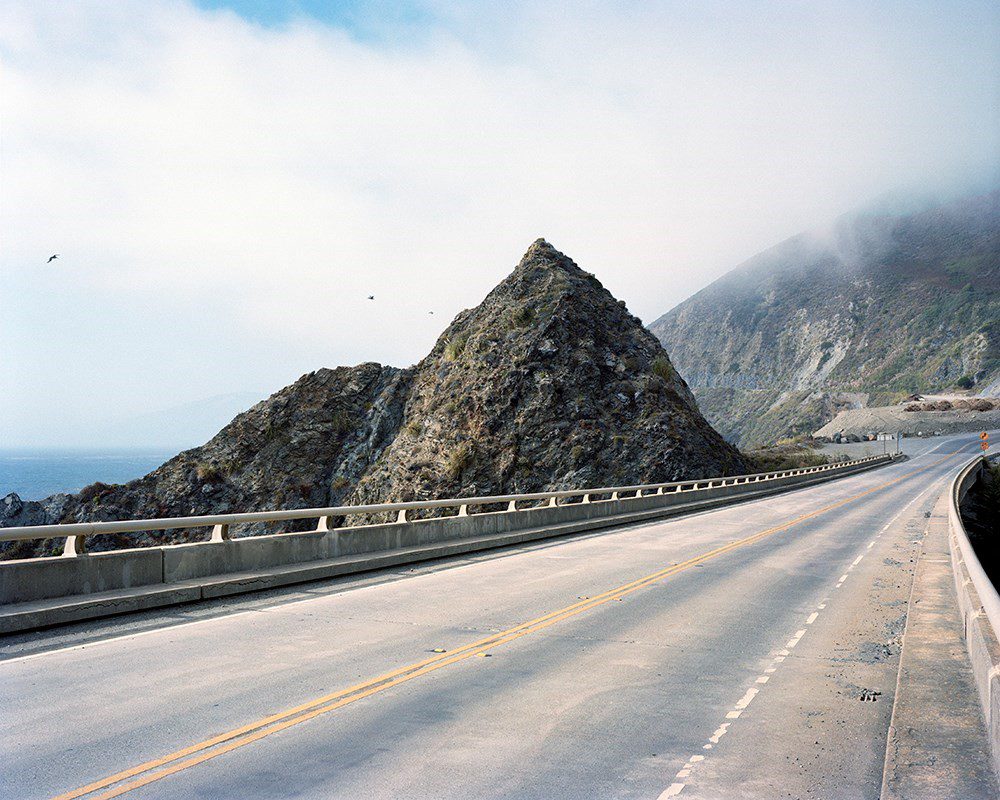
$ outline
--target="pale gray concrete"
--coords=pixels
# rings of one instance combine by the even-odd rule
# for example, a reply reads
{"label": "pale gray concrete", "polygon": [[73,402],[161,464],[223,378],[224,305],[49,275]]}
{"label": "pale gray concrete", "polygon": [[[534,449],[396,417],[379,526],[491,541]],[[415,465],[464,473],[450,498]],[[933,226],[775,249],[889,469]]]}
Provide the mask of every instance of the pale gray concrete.
{"label": "pale gray concrete", "polygon": [[997,636],[1000,629],[1000,598],[978,559],[966,534],[959,507],[966,494],[982,472],[981,458],[961,472],[949,489],[949,501],[946,506],[949,520],[949,545],[953,570],[954,586],[964,631],[966,647],[993,749],[992,754],[996,771],[1000,775],[1000,641]]}
{"label": "pale gray concrete", "polygon": [[[15,639],[1,668],[0,796],[28,798],[52,796],[294,706],[490,635],[840,502],[844,503],[616,599],[490,649],[488,658],[470,657],[373,694],[123,795],[147,798],[458,798],[654,798],[681,781],[680,797],[878,797],[912,574],[923,528],[923,515],[962,459],[931,452],[879,470],[745,504],[421,568],[375,580],[241,600],[214,614],[205,603],[179,612],[147,612],[138,631],[126,619],[68,629]],[[970,436],[939,441],[944,452],[972,444]],[[749,705],[730,718],[753,688]]]}
{"label": "pale gray concrete", "polygon": [[882,800],[962,800],[969,797],[1000,797],[996,774],[991,767],[991,755],[977,692],[976,681],[967,653],[952,572],[949,544],[948,493],[941,493],[927,522],[911,598],[883,779]]}
{"label": "pale gray concrete", "polygon": [[19,603],[86,593],[98,593],[134,586],[144,586],[163,583],[163,563],[161,548],[150,547],[100,553],[74,558],[39,558],[0,562],[0,604],[4,607]]}

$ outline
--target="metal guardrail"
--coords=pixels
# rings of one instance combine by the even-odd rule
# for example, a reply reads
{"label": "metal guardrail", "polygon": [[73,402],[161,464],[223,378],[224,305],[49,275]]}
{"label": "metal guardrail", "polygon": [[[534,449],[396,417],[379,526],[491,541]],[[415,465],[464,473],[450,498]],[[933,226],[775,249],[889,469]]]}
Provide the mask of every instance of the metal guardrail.
{"label": "metal guardrail", "polygon": [[964,526],[960,509],[961,503],[969,489],[975,482],[986,460],[984,456],[977,456],[958,473],[949,490],[949,520],[968,574],[977,593],[984,612],[994,631],[1000,635],[1000,594],[987,575],[975,552]]}
{"label": "metal guardrail", "polygon": [[86,536],[98,535],[212,527],[211,541],[224,541],[230,539],[230,527],[234,525],[317,518],[317,531],[331,530],[334,518],[379,513],[397,513],[396,522],[406,523],[408,512],[441,509],[457,509],[457,516],[469,516],[470,508],[507,503],[507,512],[519,511],[518,503],[541,502],[549,506],[558,506],[561,502],[577,497],[581,503],[604,502],[593,498],[606,496],[609,501],[672,492],[695,491],[723,486],[755,483],[795,476],[838,470],[877,460],[886,460],[886,455],[876,455],[854,460],[798,469],[676,482],[488,496],[347,506],[295,509],[146,519],[24,526],[0,529],[0,541],[11,541],[65,538],[64,556],[72,557],[85,553]]}

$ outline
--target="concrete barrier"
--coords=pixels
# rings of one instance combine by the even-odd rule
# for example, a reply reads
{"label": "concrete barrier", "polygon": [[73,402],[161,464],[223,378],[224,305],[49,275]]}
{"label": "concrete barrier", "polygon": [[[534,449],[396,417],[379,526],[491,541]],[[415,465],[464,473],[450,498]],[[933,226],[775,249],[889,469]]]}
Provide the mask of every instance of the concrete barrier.
{"label": "concrete barrier", "polygon": [[996,635],[1000,630],[1000,596],[986,574],[973,549],[961,517],[961,504],[971,487],[979,480],[985,461],[982,457],[977,457],[960,471],[949,488],[949,538],[957,597],[962,618],[966,644],[989,736],[995,771],[1000,777],[1000,641]]}
{"label": "concrete barrier", "polygon": [[[132,521],[0,530],[0,539],[30,538],[36,533],[76,537],[107,532],[106,526],[135,530],[229,524],[233,521],[319,517],[321,530],[229,539],[216,534],[211,541],[59,557],[0,562],[0,633],[87,617],[84,606],[93,606],[93,617],[134,609],[126,600],[141,596],[145,608],[317,579],[585,531],[738,502],[846,476],[891,462],[892,456],[875,456],[841,464],[772,473],[665,484],[355,507]],[[334,516],[373,511],[406,512],[416,509],[457,509],[457,515],[376,525],[326,529],[324,521]],[[508,510],[475,512],[475,507],[507,503]],[[544,502],[542,506],[518,509],[517,503]],[[179,593],[155,590],[175,588]],[[598,495],[614,499],[595,500]]]}
{"label": "concrete barrier", "polygon": [[0,563],[6,568],[0,570],[0,603],[16,603],[79,594],[98,593],[131,586],[140,586],[162,583],[164,579],[162,548],[136,548],[94,554],[81,559],[61,558],[27,559]]}

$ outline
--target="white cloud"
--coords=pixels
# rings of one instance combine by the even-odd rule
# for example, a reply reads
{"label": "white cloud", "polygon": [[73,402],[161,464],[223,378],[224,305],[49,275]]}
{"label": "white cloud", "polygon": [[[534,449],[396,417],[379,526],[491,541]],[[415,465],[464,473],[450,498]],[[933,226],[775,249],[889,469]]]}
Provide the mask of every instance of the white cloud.
{"label": "white cloud", "polygon": [[[429,6],[439,21],[377,43],[305,19],[271,29],[178,2],[5,3],[0,10],[0,220],[4,349],[10,366],[3,379],[1,438],[52,442],[93,415],[134,412],[243,388],[275,389],[307,369],[368,360],[407,364],[420,357],[455,312],[476,302],[506,274],[532,239],[543,234],[597,275],[647,321],[761,247],[880,193],[903,185],[963,182],[996,169],[998,111],[992,85],[1000,57],[986,2],[956,13],[891,7],[808,10],[765,5],[633,6],[599,3],[573,7],[551,5]],[[55,270],[43,265],[49,252],[62,253]]]}

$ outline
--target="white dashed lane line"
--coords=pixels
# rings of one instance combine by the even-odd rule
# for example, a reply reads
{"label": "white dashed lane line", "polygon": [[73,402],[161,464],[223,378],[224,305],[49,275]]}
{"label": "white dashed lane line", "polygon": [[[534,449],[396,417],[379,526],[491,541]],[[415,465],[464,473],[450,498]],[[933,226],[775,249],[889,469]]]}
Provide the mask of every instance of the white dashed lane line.
{"label": "white dashed lane line", "polygon": [[[757,696],[762,686],[768,682],[770,677],[806,633],[806,627],[797,631],[782,649],[778,650],[770,663],[755,680],[755,685],[751,686],[726,714],[726,720],[711,735],[703,746],[703,750],[711,750],[728,732],[733,720],[737,720]],[[692,755],[675,776],[675,780],[659,796],[658,800],[679,796],[684,788],[694,766],[704,759],[704,755]],[[826,607],[828,599],[824,599],[806,619],[806,625],[811,625],[819,615],[819,611]]]}
{"label": "white dashed lane line", "polygon": [[[704,751],[713,749],[727,733],[734,719],[738,719],[758,694],[761,686],[767,683],[772,675],[806,633],[807,627],[798,631],[774,657],[755,682],[726,714],[726,720],[715,730],[702,747]],[[683,790],[694,766],[704,759],[705,755],[692,755],[675,776],[675,780],[659,795],[658,800],[665,800],[679,795]],[[866,552],[874,546],[876,540],[915,502],[930,489],[920,493],[902,508],[879,532],[866,548]],[[804,622],[806,626],[812,625],[818,617],[820,612],[826,608],[829,598],[824,598],[809,615]],[[847,579],[851,571],[860,564],[866,553],[861,553],[840,578],[835,588],[840,588]]]}
{"label": "white dashed lane line", "polygon": [[[722,724],[713,734],[708,741],[714,744],[719,742],[722,736],[726,733],[728,728],[732,723],[728,722]],[[677,777],[682,777],[679,773]]]}

